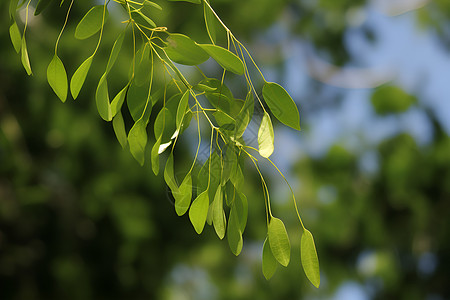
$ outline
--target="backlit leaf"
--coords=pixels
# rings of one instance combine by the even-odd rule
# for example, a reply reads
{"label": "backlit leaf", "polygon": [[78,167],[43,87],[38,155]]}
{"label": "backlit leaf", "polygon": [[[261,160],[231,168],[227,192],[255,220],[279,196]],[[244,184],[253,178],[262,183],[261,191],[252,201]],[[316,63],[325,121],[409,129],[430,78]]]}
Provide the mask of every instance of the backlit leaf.
{"label": "backlit leaf", "polygon": [[171,189],[172,193],[173,194],[177,193],[178,189],[178,186],[175,179],[174,174],[174,170],[173,155],[171,152],[167,160],[164,171],[164,179],[166,183],[169,187]]}
{"label": "backlit leaf", "polygon": [[161,137],[159,137],[152,148],[151,153],[152,170],[155,175],[158,175],[159,171],[159,150],[161,142]]}
{"label": "backlit leaf", "polygon": [[263,157],[267,158],[273,153],[274,149],[274,134],[273,127],[271,122],[270,117],[266,111],[265,113],[261,121],[261,122],[258,133],[259,154]]}
{"label": "backlit leaf", "polygon": [[111,121],[112,119],[111,104],[110,106],[107,81],[105,76],[102,76],[97,87],[96,94],[95,96],[97,108],[100,116],[106,121]]}
{"label": "backlit leaf", "polygon": [[238,56],[226,49],[216,45],[206,44],[200,44],[199,46],[204,50],[212,57],[216,60],[217,63],[225,69],[236,74],[241,75],[244,73],[244,65],[242,61]]}
{"label": "backlit leaf", "polygon": [[246,227],[248,215],[248,204],[247,197],[242,193],[236,190],[236,194],[234,203],[238,217],[239,221],[240,229],[242,233],[244,232]]}
{"label": "backlit leaf", "polygon": [[86,78],[93,60],[93,56],[91,56],[85,60],[78,68],[74,74],[71,79],[70,86],[71,93],[73,98],[75,99],[77,98]]}
{"label": "backlit leaf", "polygon": [[200,4],[201,2],[201,0],[170,0],[168,1],[176,2],[180,1],[184,2],[188,2],[196,4]]}
{"label": "backlit leaf", "polygon": [[19,0],[11,0],[10,2],[9,11],[10,17],[13,19],[15,19],[15,15],[17,7]]}
{"label": "backlit leaf", "polygon": [[19,53],[20,52],[22,39],[21,36],[17,23],[14,21],[12,25],[10,26],[9,31],[11,40],[14,48],[17,53]]}
{"label": "backlit leaf", "polygon": [[320,276],[319,263],[315,245],[313,237],[310,231],[305,229],[302,235],[301,242],[301,259],[303,268],[307,277],[314,286],[318,288],[320,284]]}
{"label": "backlit leaf", "polygon": [[266,238],[264,242],[263,248],[262,261],[262,268],[264,277],[268,280],[273,276],[276,270],[278,265],[276,260],[272,253],[269,243],[268,238]]}
{"label": "backlit leaf", "polygon": [[130,86],[128,90],[126,100],[127,98],[127,105],[131,115],[134,121],[136,121],[140,119],[143,113],[146,104],[149,91],[149,86],[145,85],[146,86],[137,86],[134,81]]}
{"label": "backlit leaf", "polygon": [[272,217],[269,223],[268,230],[268,238],[271,250],[275,258],[281,265],[286,266],[289,264],[290,258],[290,242],[283,222],[279,218]]}
{"label": "backlit leaf", "polygon": [[37,3],[36,9],[34,13],[35,16],[39,15],[53,0],[39,0],[38,5]]}
{"label": "backlit leaf", "polygon": [[60,99],[63,102],[65,102],[67,98],[68,88],[67,74],[64,66],[62,62],[56,54],[53,57],[53,58],[48,66],[47,71],[47,79],[49,84],[55,93]]}
{"label": "backlit leaf", "polygon": [[105,73],[108,74],[115,63],[122,47],[123,41],[125,36],[125,32],[122,32],[116,40],[113,45],[113,47],[110,54],[106,69]]}
{"label": "backlit leaf", "polygon": [[114,116],[113,121],[113,128],[116,136],[119,142],[123,149],[127,144],[127,138],[124,121],[121,113],[120,111]]}
{"label": "backlit leaf", "polygon": [[169,58],[173,61],[180,64],[187,65],[197,65],[202,63],[206,61],[209,57],[209,55],[191,39],[187,36],[180,34],[170,34],[167,40],[168,45],[164,49]]}
{"label": "backlit leaf", "polygon": [[182,96],[177,109],[176,120],[176,128],[179,129],[180,129],[182,124],[183,118],[185,114],[188,107],[189,94],[189,90],[187,90]]}
{"label": "backlit leaf", "polygon": [[126,96],[129,85],[128,83],[120,92],[116,95],[111,103],[111,113],[113,117],[119,112],[120,112],[121,109]]}
{"label": "backlit leaf", "polygon": [[299,112],[295,103],[288,93],[283,87],[276,83],[266,82],[264,85],[262,90],[264,99],[272,113],[280,122],[297,130],[300,130],[300,119]]}
{"label": "backlit leaf", "polygon": [[187,211],[191,202],[192,196],[192,178],[190,173],[188,173],[185,177],[177,191],[173,193],[175,200],[175,210],[178,216],[180,216],[184,215]]}
{"label": "backlit leaf", "polygon": [[216,232],[216,233],[220,239],[223,239],[225,235],[226,221],[226,219],[223,207],[223,194],[222,192],[221,185],[219,185],[215,194],[214,200],[212,204],[213,208],[212,215],[214,228]]}
{"label": "backlit leaf", "polygon": [[189,210],[189,217],[192,224],[196,232],[199,234],[202,232],[205,224],[208,212],[209,206],[209,201],[208,190],[206,190],[197,196],[197,197],[193,202]]}
{"label": "backlit leaf", "polygon": [[240,253],[242,249],[243,245],[242,233],[240,229],[240,225],[238,217],[236,210],[234,206],[232,206],[229,217],[227,232],[228,242],[231,250],[234,255],[238,256]]}
{"label": "backlit leaf", "polygon": [[21,53],[21,61],[28,75],[32,75],[32,72],[28,54],[25,36],[23,38],[22,36]]}
{"label": "backlit leaf", "polygon": [[[96,33],[100,30],[103,24],[103,19],[107,20],[108,15],[108,11],[104,5],[99,5],[93,7],[89,10],[78,24],[75,31],[75,37],[78,39],[85,39],[90,37]],[[105,12],[105,17],[103,18],[104,10]]]}
{"label": "backlit leaf", "polygon": [[137,56],[136,65],[136,69],[134,79],[134,81],[137,86],[141,86],[149,82],[150,80],[151,75],[152,71],[152,63],[150,59],[150,48],[146,45],[137,53],[136,58]]}
{"label": "backlit leaf", "polygon": [[144,165],[145,157],[145,149],[147,142],[147,133],[146,129],[147,123],[144,119],[139,119],[134,125],[131,129],[128,135],[128,142],[130,147],[130,151],[133,156],[138,162],[142,166]]}
{"label": "backlit leaf", "polygon": [[212,42],[215,44],[217,40],[216,25],[218,21],[217,20],[211,10],[206,3],[206,1],[205,0],[204,7],[204,11],[205,23],[208,33]]}

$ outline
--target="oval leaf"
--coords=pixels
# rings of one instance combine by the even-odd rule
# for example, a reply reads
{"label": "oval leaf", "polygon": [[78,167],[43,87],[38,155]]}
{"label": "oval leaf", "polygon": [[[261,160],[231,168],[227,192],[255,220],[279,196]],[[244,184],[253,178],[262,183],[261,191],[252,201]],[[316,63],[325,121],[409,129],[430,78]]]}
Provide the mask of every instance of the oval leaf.
{"label": "oval leaf", "polygon": [[121,33],[114,43],[113,47],[110,54],[105,73],[109,73],[111,69],[114,65],[116,61],[122,47],[123,42],[125,35],[125,31]]}
{"label": "oval leaf", "polygon": [[32,72],[28,54],[26,41],[25,36],[22,38],[21,51],[21,61],[28,75],[32,75]]}
{"label": "oval leaf", "polygon": [[283,222],[279,218],[272,217],[269,223],[268,230],[268,238],[271,250],[276,260],[282,265],[286,267],[289,263],[290,259],[290,242]]}
{"label": "oval leaf", "polygon": [[214,200],[212,206],[213,204],[213,210],[212,212],[213,216],[212,216],[214,228],[216,232],[216,233],[220,239],[223,239],[225,235],[226,221],[225,215],[223,207],[223,196],[221,186],[219,185],[215,194]]}
{"label": "oval leaf", "polygon": [[[90,37],[99,31],[103,25],[103,21],[107,19],[108,15],[108,11],[104,5],[99,5],[91,8],[82,19],[77,26],[75,32],[75,38],[80,39],[85,39]],[[105,16],[103,16],[105,10]]]}
{"label": "oval leaf", "polygon": [[179,130],[181,127],[183,119],[188,107],[189,94],[189,90],[187,90],[183,95],[180,101],[177,109],[176,118],[176,128]]}
{"label": "oval leaf", "polygon": [[276,83],[266,82],[263,87],[263,96],[265,101],[273,114],[280,122],[297,130],[300,130],[300,119],[299,112],[295,103],[288,93],[283,87]]}
{"label": "oval leaf", "polygon": [[126,95],[128,90],[129,84],[128,84],[116,95],[111,103],[111,113],[113,117],[118,113],[119,113],[122,107]]}
{"label": "oval leaf", "polygon": [[139,119],[134,125],[131,129],[128,135],[128,142],[130,147],[130,151],[133,156],[138,162],[142,166],[144,165],[145,155],[145,149],[147,142],[146,122],[142,119]]}
{"label": "oval leaf", "polygon": [[158,175],[159,171],[159,150],[161,142],[162,137],[159,137],[152,148],[151,153],[152,170],[155,175]]}
{"label": "oval leaf", "polygon": [[208,212],[209,206],[209,201],[208,190],[207,190],[198,195],[197,197],[193,202],[190,208],[189,213],[189,217],[192,224],[196,232],[199,234],[202,232],[205,224]]}
{"label": "oval leaf", "polygon": [[55,93],[61,100],[63,102],[65,102],[67,98],[68,86],[67,76],[66,71],[62,62],[56,54],[55,54],[53,58],[48,66],[47,71],[47,79],[49,84]]}
{"label": "oval leaf", "polygon": [[95,98],[96,98],[96,103],[98,111],[101,117],[106,121],[111,121],[112,119],[111,104],[110,106],[107,81],[105,76],[102,76],[97,87]]}
{"label": "oval leaf", "polygon": [[88,58],[81,64],[72,77],[70,84],[70,88],[72,96],[75,100],[77,98],[86,78],[93,60],[93,56],[91,56]]}
{"label": "oval leaf", "polygon": [[197,65],[202,63],[208,59],[209,55],[191,39],[187,36],[180,34],[171,34],[167,39],[168,46],[164,48],[165,52],[171,60],[177,63],[185,65]]}
{"label": "oval leaf", "polygon": [[10,26],[9,31],[11,40],[14,48],[17,53],[19,53],[21,48],[21,36],[17,23],[14,21],[12,25]]}
{"label": "oval leaf", "polygon": [[303,268],[307,277],[314,286],[318,288],[320,284],[320,276],[319,263],[315,245],[313,237],[310,231],[305,229],[302,236],[301,241],[301,259]]}
{"label": "oval leaf", "polygon": [[228,242],[231,250],[234,255],[238,256],[240,253],[242,249],[243,245],[242,233],[240,229],[240,225],[238,217],[236,210],[234,206],[232,206],[229,217],[228,225],[227,229],[228,235]]}
{"label": "oval leaf", "polygon": [[124,121],[121,113],[119,113],[121,112],[117,113],[113,119],[113,128],[116,136],[119,142],[123,149],[127,144],[127,138]]}
{"label": "oval leaf", "polygon": [[199,46],[204,50],[212,57],[216,60],[217,63],[225,69],[236,74],[241,75],[244,73],[244,65],[242,61],[238,56],[226,49],[216,45],[206,44],[200,44]]}
{"label": "oval leaf", "polygon": [[275,258],[272,253],[268,240],[268,238],[266,238],[264,242],[263,248],[262,261],[262,268],[264,277],[268,280],[273,276],[278,266],[277,262]]}
{"label": "oval leaf", "polygon": [[184,2],[188,2],[196,4],[200,4],[201,2],[201,0],[170,0],[168,1],[177,2],[181,1]]}
{"label": "oval leaf", "polygon": [[173,193],[175,200],[175,210],[178,216],[180,216],[184,215],[187,211],[191,202],[192,196],[192,178],[190,173],[188,173],[185,177],[181,184],[176,193]]}
{"label": "oval leaf", "polygon": [[167,185],[168,185],[172,192],[172,194],[176,194],[178,191],[178,186],[175,179],[174,174],[174,170],[173,155],[171,152],[167,160],[164,171],[164,179]]}
{"label": "oval leaf", "polygon": [[274,134],[273,127],[271,122],[270,117],[266,111],[262,119],[258,134],[259,153],[262,157],[266,157],[267,158],[273,153],[274,149]]}

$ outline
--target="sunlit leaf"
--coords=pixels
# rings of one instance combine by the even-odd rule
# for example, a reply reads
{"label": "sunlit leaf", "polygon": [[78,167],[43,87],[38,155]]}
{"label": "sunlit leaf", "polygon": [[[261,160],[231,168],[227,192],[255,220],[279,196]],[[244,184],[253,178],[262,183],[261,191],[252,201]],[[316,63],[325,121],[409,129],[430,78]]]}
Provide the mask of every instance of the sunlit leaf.
{"label": "sunlit leaf", "polygon": [[123,41],[125,36],[125,32],[122,32],[116,40],[113,45],[113,47],[110,54],[106,69],[105,73],[108,74],[115,63],[122,47]]}
{"label": "sunlit leaf", "polygon": [[120,111],[114,116],[113,121],[113,128],[116,136],[122,148],[125,148],[127,144],[127,137],[123,117]]}
{"label": "sunlit leaf", "polygon": [[28,75],[32,75],[32,72],[28,54],[25,36],[23,38],[22,36],[21,51],[21,61]]}
{"label": "sunlit leaf", "polygon": [[175,179],[174,174],[174,168],[173,155],[171,152],[167,160],[164,171],[164,180],[171,190],[173,194],[177,193],[178,189],[178,186]]}
{"label": "sunlit leaf", "polygon": [[206,1],[205,0],[204,7],[204,15],[206,28],[211,40],[215,44],[217,40],[216,26],[217,20],[211,10],[206,3]]}
{"label": "sunlit leaf", "polygon": [[11,0],[10,2],[9,11],[10,17],[13,19],[15,19],[15,15],[17,7],[19,0]]}
{"label": "sunlit leaf", "polygon": [[127,103],[128,109],[134,121],[136,121],[140,119],[143,113],[146,104],[149,91],[149,87],[147,85],[143,86],[137,86],[134,81],[130,86],[128,90],[126,100],[127,98]]}
{"label": "sunlit leaf", "polygon": [[169,58],[173,61],[180,64],[187,65],[197,65],[202,63],[208,59],[209,55],[191,39],[187,36],[180,34],[170,34],[167,40],[168,45],[164,49]]}
{"label": "sunlit leaf", "polygon": [[274,134],[273,127],[271,122],[270,117],[267,112],[265,112],[260,125],[258,133],[259,154],[263,157],[267,158],[273,153],[274,149]]}
{"label": "sunlit leaf", "polygon": [[302,236],[301,241],[301,259],[303,268],[307,277],[314,286],[318,288],[320,284],[320,276],[319,263],[315,245],[313,237],[310,231],[305,229]]}
{"label": "sunlit leaf", "polygon": [[283,87],[276,83],[266,82],[263,87],[263,96],[265,101],[269,107],[272,113],[280,122],[297,130],[300,130],[300,119],[299,112],[295,103],[288,93]]}
{"label": "sunlit leaf", "polygon": [[71,93],[73,98],[75,99],[77,98],[86,78],[92,63],[93,57],[94,56],[91,56],[85,60],[78,68],[74,74],[71,79],[70,86]]}
{"label": "sunlit leaf", "polygon": [[206,44],[200,44],[199,46],[208,53],[211,57],[215,59],[217,63],[225,69],[236,74],[241,75],[244,73],[244,65],[242,61],[238,56],[226,49],[216,45]]}
{"label": "sunlit leaf", "polygon": [[150,48],[146,45],[145,44],[144,48],[139,51],[136,56],[137,57],[136,66],[136,70],[134,78],[134,82],[137,86],[141,86],[149,82],[150,80],[151,75],[152,71],[152,63],[150,59]]}
{"label": "sunlit leaf", "polygon": [[236,138],[237,138],[241,137],[244,133],[246,129],[252,118],[254,110],[254,100],[252,92],[250,91],[247,95],[246,99],[239,113],[236,118],[235,130],[234,134]]}
{"label": "sunlit leaf", "polygon": [[185,177],[177,191],[173,193],[175,200],[175,210],[178,216],[180,216],[184,215],[187,211],[191,202],[192,196],[192,177],[190,173],[188,173]]}
{"label": "sunlit leaf", "polygon": [[12,25],[10,26],[9,31],[11,40],[14,48],[17,53],[19,53],[21,49],[22,38],[18,27],[17,23],[14,21]]}
{"label": "sunlit leaf", "polygon": [[155,28],[156,26],[155,22],[146,15],[140,10],[135,10],[131,13],[136,13],[134,14],[133,14],[133,18],[134,18],[136,22],[142,24],[138,18],[136,18],[136,14],[138,14],[151,28]]}
{"label": "sunlit leaf", "polygon": [[158,175],[159,171],[159,150],[161,141],[161,137],[159,137],[153,146],[151,152],[151,156],[152,170],[155,175]]}
{"label": "sunlit leaf", "polygon": [[144,7],[146,8],[150,7],[158,9],[158,10],[162,10],[162,7],[156,3],[155,2],[149,1],[148,0],[144,2]]}
{"label": "sunlit leaf", "polygon": [[229,217],[228,225],[227,230],[227,237],[230,248],[233,254],[237,256],[239,255],[242,249],[243,245],[242,233],[240,229],[240,225],[238,217],[236,210],[234,206],[232,206]]}
{"label": "sunlit leaf", "polygon": [[111,121],[112,119],[111,105],[110,105],[108,88],[107,81],[105,76],[102,76],[97,87],[96,94],[95,96],[97,108],[100,116],[106,121]]}
{"label": "sunlit leaf", "polygon": [[289,264],[290,258],[290,243],[284,223],[278,218],[272,217],[270,220],[268,228],[268,238],[271,250],[275,258],[281,265],[286,266]]}
{"label": "sunlit leaf", "polygon": [[67,98],[68,88],[67,74],[64,66],[62,62],[56,54],[53,57],[53,58],[48,66],[47,71],[47,79],[49,84],[55,93],[60,99],[63,102],[65,102]]}
{"label": "sunlit leaf", "polygon": [[223,194],[222,192],[221,185],[219,185],[215,194],[214,200],[212,205],[213,207],[212,215],[214,227],[216,233],[220,239],[223,239],[225,235],[226,223],[226,219],[223,207]]}
{"label": "sunlit leaf", "polygon": [[[99,5],[93,7],[89,10],[78,24],[75,31],[75,37],[78,39],[84,39],[88,38],[96,33],[100,30],[103,25],[103,19],[107,19],[108,15],[108,11],[104,5]],[[105,17],[104,15],[105,10]]]}
{"label": "sunlit leaf", "polygon": [[239,221],[240,229],[242,233],[244,232],[246,227],[248,215],[248,204],[247,197],[242,193],[238,191],[237,190],[234,203],[238,217]]}
{"label": "sunlit leaf", "polygon": [[147,138],[147,133],[146,129],[147,123],[144,119],[139,119],[134,125],[131,129],[128,135],[128,142],[130,147],[130,151],[133,156],[138,162],[142,166],[144,165],[145,157],[145,149],[147,142],[148,136]]}
{"label": "sunlit leaf", "polygon": [[187,90],[182,96],[177,109],[176,120],[176,128],[179,129],[181,128],[182,122],[185,114],[188,107],[189,94],[189,90]]}
{"label": "sunlit leaf", "polygon": [[236,151],[232,145],[228,145],[225,152],[225,156],[224,160],[222,178],[221,184],[224,185],[236,171],[237,161]]}
{"label": "sunlit leaf", "polygon": [[114,98],[111,103],[111,113],[113,117],[121,110],[122,106],[126,96],[129,85],[128,83]]}
{"label": "sunlit leaf", "polygon": [[208,190],[206,190],[197,196],[197,197],[193,202],[189,210],[189,217],[192,224],[195,230],[198,234],[201,234],[203,230],[206,220],[208,212],[209,206],[209,201]]}
{"label": "sunlit leaf", "polygon": [[268,280],[273,276],[278,266],[277,262],[271,251],[269,243],[268,238],[266,238],[263,245],[262,264],[262,268],[264,277]]}

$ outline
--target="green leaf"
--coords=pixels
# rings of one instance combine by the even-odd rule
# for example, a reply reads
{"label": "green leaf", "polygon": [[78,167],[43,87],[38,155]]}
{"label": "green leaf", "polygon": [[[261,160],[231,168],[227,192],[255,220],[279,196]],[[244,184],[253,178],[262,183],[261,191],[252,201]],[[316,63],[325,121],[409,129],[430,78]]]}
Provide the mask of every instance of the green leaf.
{"label": "green leaf", "polygon": [[246,99],[237,117],[236,116],[235,134],[234,132],[235,138],[241,138],[244,133],[246,129],[252,118],[254,110],[254,100],[252,92],[250,91],[247,95]]}
{"label": "green leaf", "polygon": [[39,0],[39,1],[36,7],[34,14],[36,16],[40,14],[53,0]]}
{"label": "green leaf", "polygon": [[216,45],[206,44],[199,44],[200,47],[207,52],[210,56],[214,58],[218,64],[224,68],[224,69],[239,75],[243,75],[244,71],[244,65],[242,61],[238,56],[226,49]]}
{"label": "green leaf", "polygon": [[127,98],[127,105],[131,115],[134,121],[136,121],[140,119],[144,111],[145,106],[149,91],[149,86],[137,86],[134,81],[130,86],[128,90],[126,100]]}
{"label": "green leaf", "polygon": [[144,165],[145,157],[145,149],[147,142],[147,133],[146,129],[147,123],[144,119],[139,119],[134,125],[131,129],[128,135],[128,142],[130,147],[130,151],[133,156],[138,162],[142,166]]}
{"label": "green leaf", "polygon": [[195,89],[195,90],[203,92],[212,92],[217,90],[217,88],[208,86],[204,84],[198,83],[200,84],[198,84],[192,87]]}
{"label": "green leaf", "polygon": [[75,100],[77,98],[82,87],[84,83],[91,66],[93,58],[93,56],[91,56],[85,60],[78,68],[72,77],[70,84],[70,88],[72,96]]}
{"label": "green leaf", "polygon": [[138,59],[136,62],[136,70],[134,78],[134,81],[137,86],[141,86],[149,82],[150,80],[151,75],[152,71],[152,63],[150,59],[150,49],[146,44],[143,49],[140,50],[136,56]]}
{"label": "green leaf", "polygon": [[188,106],[189,94],[189,90],[187,90],[182,96],[177,109],[176,120],[176,127],[179,131],[180,130],[184,116],[186,113]]}
{"label": "green leaf", "polygon": [[161,137],[159,137],[152,148],[151,153],[152,170],[155,175],[158,175],[159,171],[159,150],[161,142]]}
{"label": "green leaf", "polygon": [[209,55],[191,39],[187,36],[180,34],[170,34],[167,40],[168,46],[164,48],[165,51],[169,58],[174,62],[185,65],[197,65],[202,63],[206,61],[209,57]]}
{"label": "green leaf", "polygon": [[[151,28],[155,28],[156,26],[155,22],[146,15],[139,9],[137,10],[132,11],[132,13],[137,13]],[[137,23],[142,24],[142,22],[137,21]]]}
{"label": "green leaf", "polygon": [[230,179],[230,176],[234,175],[236,171],[237,161],[236,151],[233,145],[228,145],[226,149],[224,161],[223,166],[222,179],[221,184],[225,186],[226,182]]}
{"label": "green leaf", "polygon": [[274,134],[273,127],[271,122],[270,117],[266,111],[262,119],[258,134],[259,154],[263,157],[267,158],[273,153],[274,149]]}
{"label": "green leaf", "polygon": [[262,268],[264,277],[268,280],[273,276],[278,266],[277,262],[271,251],[270,246],[268,240],[268,238],[266,238],[263,245],[262,264]]}
{"label": "green leaf", "polygon": [[144,6],[147,10],[150,7],[157,8],[155,9],[162,10],[162,7],[156,3],[151,1],[148,1],[148,0],[144,2]]}
{"label": "green leaf", "polygon": [[289,263],[290,259],[290,244],[288,236],[283,222],[279,218],[272,217],[269,223],[268,230],[268,238],[271,250],[276,260],[282,265],[286,267]]}
{"label": "green leaf", "polygon": [[17,23],[14,21],[12,25],[10,26],[9,31],[11,40],[14,48],[17,53],[19,53],[20,52],[22,39],[21,36]]}
{"label": "green leaf", "polygon": [[125,35],[125,31],[118,36],[118,37],[114,43],[109,58],[106,69],[105,73],[108,74],[115,63],[122,47],[123,42]]}
{"label": "green leaf", "polygon": [[217,40],[216,26],[217,20],[211,10],[208,6],[205,0],[204,5],[204,13],[205,23],[207,30],[208,34],[210,38],[214,45],[215,44]]}
{"label": "green leaf", "polygon": [[21,61],[28,75],[32,75],[32,72],[28,54],[26,42],[25,35],[23,38],[22,36],[21,53]]}
{"label": "green leaf", "polygon": [[201,0],[168,0],[174,2],[180,2],[178,1],[184,2],[188,2],[196,4],[200,4],[201,2]]}
{"label": "green leaf", "polygon": [[[85,39],[90,37],[96,33],[102,28],[103,24],[103,18],[106,22],[108,15],[108,11],[104,5],[99,5],[91,8],[82,19],[77,26],[75,32],[75,38],[80,39]],[[105,10],[105,16],[103,16]]]}
{"label": "green leaf", "polygon": [[238,191],[242,190],[245,180],[242,170],[239,164],[237,164],[236,167],[234,174],[233,174],[230,176],[230,180]]}
{"label": "green leaf", "polygon": [[231,131],[235,129],[235,121],[232,117],[220,110],[219,110],[214,113],[213,114],[218,125],[222,130],[223,131]]}
{"label": "green leaf", "polygon": [[13,19],[15,19],[15,16],[17,7],[19,0],[11,0],[10,2],[9,11],[10,17]]}
{"label": "green leaf", "polygon": [[242,233],[244,232],[246,227],[248,215],[248,202],[246,196],[242,193],[238,191],[236,191],[235,203],[235,206],[239,221],[240,229]]}
{"label": "green leaf", "polygon": [[189,217],[192,224],[196,232],[199,234],[202,232],[205,224],[208,212],[209,206],[209,201],[208,190],[206,190],[197,196],[197,197],[193,202],[189,210]]}
{"label": "green leaf", "polygon": [[212,210],[213,218],[213,222],[216,233],[220,239],[223,239],[225,235],[226,223],[226,218],[225,213],[223,207],[223,195],[221,187],[221,185],[219,185],[215,194],[214,200],[212,206],[213,204],[213,212]]}
{"label": "green leaf", "polygon": [[192,178],[190,173],[188,173],[185,177],[177,191],[173,193],[175,200],[175,210],[178,216],[180,216],[184,215],[187,211],[191,202],[192,196]]}
{"label": "green leaf", "polygon": [[166,183],[171,190],[173,194],[177,193],[178,189],[178,186],[175,179],[174,174],[174,170],[173,155],[171,152],[167,160],[164,171],[164,179]]}
{"label": "green leaf", "polygon": [[113,118],[121,109],[127,93],[129,85],[129,83],[116,95],[111,103],[111,112]]}
{"label": "green leaf", "polygon": [[127,144],[127,137],[123,117],[120,111],[114,116],[113,121],[113,128],[116,136],[122,148],[125,148]]}
{"label": "green leaf", "polygon": [[229,217],[228,225],[227,230],[228,242],[231,250],[234,255],[238,256],[240,253],[242,249],[243,245],[242,233],[240,229],[240,225],[237,213],[236,212],[236,207],[232,206]]}
{"label": "green leaf", "polygon": [[53,57],[53,58],[48,66],[47,71],[47,79],[49,84],[55,93],[61,100],[63,102],[65,102],[67,98],[68,88],[67,74],[64,66],[62,62],[56,54]]}
{"label": "green leaf", "polygon": [[301,259],[303,268],[307,277],[314,286],[318,288],[320,284],[320,278],[319,263],[315,245],[313,237],[310,231],[305,229],[302,236],[301,241]]}
{"label": "green leaf", "polygon": [[276,83],[266,82],[264,85],[262,90],[264,99],[273,114],[280,122],[297,130],[300,130],[300,119],[299,112],[295,103],[288,93],[283,87]]}
{"label": "green leaf", "polygon": [[97,87],[95,98],[96,98],[96,103],[99,114],[105,121],[111,121],[112,119],[111,105],[110,105],[108,89],[107,81],[105,75],[103,75],[99,81],[99,83]]}

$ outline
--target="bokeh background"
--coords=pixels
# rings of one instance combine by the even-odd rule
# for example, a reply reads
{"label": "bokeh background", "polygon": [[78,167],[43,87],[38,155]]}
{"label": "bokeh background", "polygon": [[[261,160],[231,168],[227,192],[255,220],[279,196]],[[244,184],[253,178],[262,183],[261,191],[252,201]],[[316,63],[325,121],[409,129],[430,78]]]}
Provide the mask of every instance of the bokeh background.
{"label": "bokeh background", "polygon": [[[78,100],[61,103],[46,82],[46,68],[52,56],[54,43],[66,15],[54,3],[39,17],[31,17],[27,37],[34,76],[27,77],[9,39],[8,0],[0,4],[0,300],[58,299],[331,299],[335,300],[405,299],[450,300],[450,2],[446,0],[282,0],[211,0],[213,6],[236,36],[248,47],[268,80],[282,83],[300,107],[302,128],[301,133],[276,125],[276,147],[273,158],[295,189],[304,223],[314,234],[321,267],[321,286],[316,290],[307,280],[300,266],[300,232],[287,187],[273,169],[263,163],[263,171],[268,180],[275,213],[286,222],[292,246],[292,260],[287,268],[280,267],[270,282],[264,279],[261,269],[262,244],[266,234],[263,199],[257,176],[249,165],[246,176],[250,212],[241,255],[237,258],[230,252],[226,241],[220,241],[209,226],[201,237],[195,233],[187,216],[177,217],[162,177],[154,176],[148,161],[143,168],[117,143],[111,126],[102,121],[96,111],[93,95],[122,19],[119,12],[112,9],[105,39]],[[188,34],[201,41],[206,39],[201,6],[159,0],[165,11],[154,19],[158,24],[167,25],[170,31]],[[77,1],[58,51],[70,75],[93,50],[96,38],[81,43],[73,38],[75,26],[93,2]],[[111,89],[118,92],[127,76],[131,49],[124,49],[110,83]],[[189,163],[192,158],[192,139],[182,139],[175,154],[177,161]],[[235,91],[244,88],[239,81],[229,82]]]}

